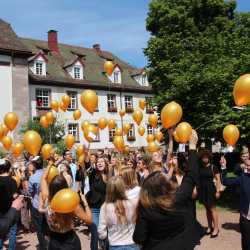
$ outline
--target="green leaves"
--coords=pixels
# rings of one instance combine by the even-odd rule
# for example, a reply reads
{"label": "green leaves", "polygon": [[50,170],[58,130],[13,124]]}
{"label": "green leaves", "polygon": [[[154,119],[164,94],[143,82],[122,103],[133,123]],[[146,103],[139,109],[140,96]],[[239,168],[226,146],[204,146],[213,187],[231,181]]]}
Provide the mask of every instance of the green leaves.
{"label": "green leaves", "polygon": [[213,122],[205,127],[203,131],[205,137],[216,136],[221,140],[223,127],[230,122],[237,124],[241,131],[243,141],[249,141],[250,135],[248,117],[249,119],[249,106],[245,111],[239,112],[232,109],[234,105],[232,93],[233,85],[237,78],[250,70],[250,13],[235,13],[235,1],[211,0],[180,0],[176,1],[168,0],[153,0],[150,5],[147,21],[147,29],[153,35],[148,42],[148,46],[144,51],[149,61],[148,69],[150,81],[156,94],[155,100],[160,110],[166,102],[175,100],[182,105],[184,112],[184,119],[191,123],[193,127],[197,127],[201,124],[210,120]]}

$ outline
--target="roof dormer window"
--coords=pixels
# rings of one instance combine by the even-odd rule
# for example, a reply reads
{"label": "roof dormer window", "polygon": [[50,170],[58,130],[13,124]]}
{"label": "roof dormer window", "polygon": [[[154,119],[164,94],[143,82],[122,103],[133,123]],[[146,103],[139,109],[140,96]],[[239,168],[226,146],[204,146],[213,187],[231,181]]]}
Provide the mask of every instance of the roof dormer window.
{"label": "roof dormer window", "polygon": [[81,69],[82,71],[81,67],[77,66],[74,66],[73,69],[74,73],[73,71],[74,77],[76,79],[82,79],[81,77],[82,73],[81,75]]}
{"label": "roof dormer window", "polygon": [[114,73],[114,83],[119,83],[119,76],[120,72],[116,71]]}
{"label": "roof dormer window", "polygon": [[110,76],[108,75],[109,80],[113,83],[117,84],[121,84],[122,80],[121,71],[121,67],[120,69],[119,65],[116,65],[114,68],[113,72]]}
{"label": "roof dormer window", "polygon": [[44,61],[36,60],[34,62],[34,67],[33,71],[36,75],[45,76],[46,74],[46,65]]}
{"label": "roof dormer window", "polygon": [[142,86],[147,86],[147,78],[146,74],[143,74],[142,77]]}

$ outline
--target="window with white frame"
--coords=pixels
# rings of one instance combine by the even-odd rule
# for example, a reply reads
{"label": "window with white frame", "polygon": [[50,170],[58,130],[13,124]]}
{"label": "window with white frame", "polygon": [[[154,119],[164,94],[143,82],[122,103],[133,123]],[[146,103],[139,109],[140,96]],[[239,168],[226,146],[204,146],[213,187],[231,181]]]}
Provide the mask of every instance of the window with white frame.
{"label": "window with white frame", "polygon": [[142,85],[145,86],[147,85],[147,78],[146,74],[142,74]]}
{"label": "window with white frame", "polygon": [[146,112],[148,113],[152,113],[153,111],[153,107],[152,103],[153,99],[152,97],[145,97],[146,105]]}
{"label": "window with white frame", "polygon": [[131,123],[130,125],[131,125],[130,129],[128,133],[128,137],[133,138],[135,137],[135,133],[134,124]]}
{"label": "window with white frame", "polygon": [[125,103],[125,107],[126,109],[133,108],[133,97],[131,96],[126,96],[124,97]]}
{"label": "window with white frame", "polygon": [[153,134],[154,132],[153,127],[152,126],[148,124],[147,127],[147,132],[148,136],[149,134]]}
{"label": "window with white frame", "polygon": [[108,94],[107,97],[107,101],[108,109],[109,113],[111,111],[116,111],[117,107],[116,104],[116,95],[112,94]]}
{"label": "window with white frame", "polygon": [[82,78],[81,75],[81,70],[82,70],[80,66],[74,66],[73,69],[74,78],[77,79],[81,79]]}
{"label": "window with white frame", "polygon": [[34,65],[35,67],[35,74],[38,75],[44,75],[43,71],[43,67],[44,63],[41,61],[35,61]]}
{"label": "window with white frame", "polygon": [[36,89],[36,94],[35,92],[36,98],[36,106],[39,108],[49,108],[50,106],[50,99],[51,91],[47,89]]}
{"label": "window with white frame", "polygon": [[120,73],[119,71],[114,71],[113,75],[114,73],[114,83],[119,83],[119,79]]}
{"label": "window with white frame", "polygon": [[97,127],[97,132],[96,136],[93,140],[93,142],[100,142],[100,135],[99,131],[100,131],[98,127],[98,124],[92,124]]}
{"label": "window with white frame", "polygon": [[111,129],[109,131],[109,141],[112,142],[115,135],[115,128]]}
{"label": "window with white frame", "polygon": [[77,92],[73,91],[69,91],[68,90],[67,95],[71,97],[71,101],[68,107],[68,110],[74,110],[78,108],[78,103]]}
{"label": "window with white frame", "polygon": [[79,125],[76,123],[69,123],[68,126],[68,134],[70,134],[74,136],[75,137],[75,141],[79,141]]}

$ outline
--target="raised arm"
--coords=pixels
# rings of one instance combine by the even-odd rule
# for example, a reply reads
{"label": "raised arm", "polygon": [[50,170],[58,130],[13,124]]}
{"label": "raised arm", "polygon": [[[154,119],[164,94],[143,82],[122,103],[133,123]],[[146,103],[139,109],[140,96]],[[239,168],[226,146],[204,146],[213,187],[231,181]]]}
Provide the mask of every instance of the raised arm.
{"label": "raised arm", "polygon": [[169,166],[169,163],[172,157],[173,153],[173,134],[174,130],[175,129],[171,128],[169,130],[168,128],[169,141],[168,145],[167,158],[167,166]]}

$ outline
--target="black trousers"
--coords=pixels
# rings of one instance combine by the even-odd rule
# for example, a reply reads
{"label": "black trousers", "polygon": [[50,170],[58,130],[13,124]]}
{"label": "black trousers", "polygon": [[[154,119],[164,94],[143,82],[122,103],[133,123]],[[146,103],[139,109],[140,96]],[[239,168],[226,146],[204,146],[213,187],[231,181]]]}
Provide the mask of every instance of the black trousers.
{"label": "black trousers", "polygon": [[48,250],[81,250],[81,243],[79,238],[75,232],[73,230],[66,233],[60,233],[50,232],[50,238],[49,243]]}
{"label": "black trousers", "polygon": [[245,218],[242,215],[240,218],[240,224],[241,238],[242,246],[242,250],[250,250],[250,221]]}

